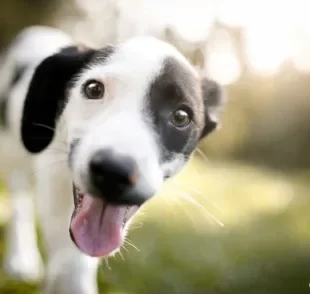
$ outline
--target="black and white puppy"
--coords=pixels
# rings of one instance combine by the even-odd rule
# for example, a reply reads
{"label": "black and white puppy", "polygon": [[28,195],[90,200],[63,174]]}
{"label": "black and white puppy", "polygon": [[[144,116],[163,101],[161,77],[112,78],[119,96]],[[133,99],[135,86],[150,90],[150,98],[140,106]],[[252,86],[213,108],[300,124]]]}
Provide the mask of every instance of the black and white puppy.
{"label": "black and white puppy", "polygon": [[[187,162],[200,141],[216,128],[218,121],[218,114],[223,102],[220,88],[215,82],[201,78],[184,56],[174,47],[165,42],[146,36],[135,37],[123,43],[98,50],[74,44],[67,35],[57,30],[43,27],[32,27],[23,31],[8,50],[1,74],[5,82],[1,82],[2,126],[0,133],[1,146],[0,151],[7,161],[3,171],[15,200],[20,198],[32,169],[35,173],[38,210],[49,255],[46,292],[69,293],[96,293],[95,280],[98,262],[96,257],[108,256],[122,246],[129,221],[142,205],[160,190],[165,180],[177,174]],[[15,246],[15,251],[7,254],[8,268],[14,273],[24,274],[19,268],[24,265],[25,271],[35,272],[40,262],[36,253],[32,254],[34,259],[27,263],[23,249],[37,253],[34,233],[29,234],[21,244],[17,244],[25,233],[16,228],[19,221],[15,219],[9,233],[11,239],[9,246]],[[17,200],[15,209],[20,209],[22,204]],[[69,278],[77,282],[64,282]],[[20,215],[27,213],[21,208]]]}

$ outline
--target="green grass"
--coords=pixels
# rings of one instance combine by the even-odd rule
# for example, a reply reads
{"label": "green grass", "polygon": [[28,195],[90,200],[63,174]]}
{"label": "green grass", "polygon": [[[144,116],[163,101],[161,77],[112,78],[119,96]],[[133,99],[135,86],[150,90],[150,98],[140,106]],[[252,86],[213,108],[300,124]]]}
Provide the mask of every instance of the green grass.
{"label": "green grass", "polygon": [[[98,275],[100,282],[101,293],[174,294],[198,294],[202,293],[215,294],[296,294],[310,293],[309,285],[310,281],[310,201],[308,175],[304,174],[284,175],[265,169],[233,163],[202,164],[196,160],[178,178],[170,182],[161,194],[146,205],[134,223],[129,236],[130,241],[139,251],[128,244],[114,257],[110,258],[107,265],[103,262]],[[0,293],[17,294],[35,293],[36,285],[28,285],[10,281],[4,272],[0,272]],[[0,257],[3,252],[3,229],[0,233]],[[194,198],[199,204],[186,200],[187,194]],[[222,228],[209,213],[225,224]],[[214,201],[220,210],[210,202]]]}

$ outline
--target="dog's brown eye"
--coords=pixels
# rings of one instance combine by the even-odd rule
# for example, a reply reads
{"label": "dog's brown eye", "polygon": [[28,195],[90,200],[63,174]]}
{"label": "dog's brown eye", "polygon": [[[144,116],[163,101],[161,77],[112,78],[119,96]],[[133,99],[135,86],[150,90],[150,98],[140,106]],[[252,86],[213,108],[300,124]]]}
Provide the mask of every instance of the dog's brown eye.
{"label": "dog's brown eye", "polygon": [[172,120],[173,123],[176,127],[181,128],[186,126],[190,123],[191,119],[190,115],[189,114],[186,110],[182,109],[178,109],[173,113]]}
{"label": "dog's brown eye", "polygon": [[97,81],[93,80],[89,81],[84,85],[84,92],[87,98],[95,100],[95,99],[99,99],[103,98],[105,89],[103,84]]}

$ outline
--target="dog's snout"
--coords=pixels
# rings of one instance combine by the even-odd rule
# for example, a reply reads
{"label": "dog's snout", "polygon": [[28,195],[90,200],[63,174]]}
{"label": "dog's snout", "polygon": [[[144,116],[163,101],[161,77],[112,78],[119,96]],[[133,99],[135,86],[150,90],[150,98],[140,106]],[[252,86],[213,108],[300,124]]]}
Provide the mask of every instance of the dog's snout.
{"label": "dog's snout", "polygon": [[117,205],[136,205],[140,206],[154,194],[154,191],[145,181],[141,175],[137,164],[133,157],[119,154],[109,149],[101,149],[93,154],[89,160],[88,179],[88,183],[86,187],[86,190],[90,195],[104,199],[107,203]]}
{"label": "dog's snout", "polygon": [[136,162],[131,157],[117,154],[109,150],[100,150],[93,154],[89,163],[89,189],[92,195],[102,198],[110,204],[121,205],[140,205],[146,201],[150,196],[148,189],[141,189],[141,184],[143,187],[143,181],[140,179]]}
{"label": "dog's snout", "polygon": [[111,185],[131,186],[135,184],[137,180],[137,168],[134,160],[129,157],[117,155],[108,150],[100,150],[95,153],[92,157],[90,161],[90,168],[91,178],[92,176],[96,183],[105,182]]}

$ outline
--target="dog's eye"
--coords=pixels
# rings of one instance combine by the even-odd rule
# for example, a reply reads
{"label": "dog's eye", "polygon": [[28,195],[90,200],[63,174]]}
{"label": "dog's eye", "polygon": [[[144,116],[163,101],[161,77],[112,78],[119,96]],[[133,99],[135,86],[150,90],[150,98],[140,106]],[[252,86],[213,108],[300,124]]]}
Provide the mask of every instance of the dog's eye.
{"label": "dog's eye", "polygon": [[178,109],[173,113],[172,118],[172,122],[176,127],[181,128],[185,127],[186,126],[190,123],[191,119],[190,113],[187,110],[183,109]]}
{"label": "dog's eye", "polygon": [[105,90],[104,86],[103,84],[99,82],[94,80],[89,80],[91,81],[86,82],[83,89],[84,93],[88,99],[92,99],[94,100],[103,98]]}

